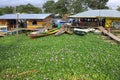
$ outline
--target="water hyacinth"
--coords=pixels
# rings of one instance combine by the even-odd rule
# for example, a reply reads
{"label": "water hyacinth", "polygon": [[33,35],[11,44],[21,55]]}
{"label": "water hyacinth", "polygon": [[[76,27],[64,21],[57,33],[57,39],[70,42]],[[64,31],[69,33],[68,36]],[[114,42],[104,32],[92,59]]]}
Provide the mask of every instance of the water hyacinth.
{"label": "water hyacinth", "polygon": [[[62,35],[63,36],[56,37],[53,35],[45,37],[41,37],[34,40],[32,40],[27,36],[21,34],[20,36],[19,34],[19,39],[17,42],[15,36],[8,36],[0,39],[0,79],[2,80],[6,80],[10,78],[12,79],[10,80],[20,80],[24,79],[29,80],[76,80],[119,80],[120,68],[119,69],[120,63],[120,53],[119,55],[120,50],[120,46],[114,44],[114,45],[104,41],[101,37],[100,35],[88,34],[84,36],[70,35],[70,36],[66,34]],[[15,75],[20,74],[22,75],[17,76]],[[33,71],[35,70],[36,72]]]}

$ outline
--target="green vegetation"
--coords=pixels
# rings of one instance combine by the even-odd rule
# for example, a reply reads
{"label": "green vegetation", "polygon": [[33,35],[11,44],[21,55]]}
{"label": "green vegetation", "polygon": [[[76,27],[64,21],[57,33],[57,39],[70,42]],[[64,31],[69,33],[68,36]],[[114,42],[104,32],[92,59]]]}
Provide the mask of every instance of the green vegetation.
{"label": "green vegetation", "polygon": [[3,8],[0,8],[0,15],[14,13],[30,13],[28,14],[35,13],[49,13],[56,14],[60,14],[61,16],[65,14],[70,14],[68,15],[73,14],[74,14],[85,11],[86,10],[89,8],[92,9],[108,9],[108,6],[107,8],[106,3],[109,1],[107,0],[59,0],[56,2],[53,0],[47,0],[46,3],[43,4],[42,8],[38,7],[33,6],[35,5],[29,4],[16,6],[16,8],[12,6],[7,6]]}
{"label": "green vegetation", "polygon": [[36,7],[31,4],[28,4],[24,5],[20,5],[15,7],[9,6],[5,6],[7,7],[0,8],[0,15],[7,14],[20,13],[27,13],[29,14],[34,13],[32,14],[36,13],[39,14],[37,13],[42,13],[42,9],[38,7]]}
{"label": "green vegetation", "polygon": [[19,35],[19,36],[16,40],[16,36],[9,36],[2,38],[0,38],[0,80],[120,80],[120,46],[106,42],[102,39],[101,40],[101,35],[95,35],[91,33],[84,36],[73,35],[69,35],[65,34],[56,38],[54,35],[43,37],[38,38],[33,40],[28,37],[24,35]]}
{"label": "green vegetation", "polygon": [[108,9],[108,6],[107,8],[106,3],[109,1],[107,0],[59,0],[56,2],[53,1],[55,0],[49,0],[44,4],[43,5],[44,12],[48,13],[61,14],[59,15],[66,14],[74,14],[85,11],[86,10],[89,8],[92,9]]}

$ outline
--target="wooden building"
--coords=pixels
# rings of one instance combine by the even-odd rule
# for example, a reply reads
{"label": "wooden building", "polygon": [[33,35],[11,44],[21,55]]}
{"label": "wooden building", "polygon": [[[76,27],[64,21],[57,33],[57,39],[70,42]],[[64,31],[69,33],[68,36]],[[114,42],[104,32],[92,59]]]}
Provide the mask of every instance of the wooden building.
{"label": "wooden building", "polygon": [[8,30],[16,28],[17,23],[19,26],[19,28],[29,28],[29,29],[33,28],[31,29],[36,28],[40,28],[45,26],[49,27],[50,26],[51,14],[7,14],[0,16],[0,26],[7,26]]}
{"label": "wooden building", "polygon": [[92,27],[103,26],[104,27],[108,25],[108,23],[110,27],[115,26],[116,26],[116,23],[119,23],[120,25],[120,12],[116,10],[112,10],[102,9],[104,10],[100,9],[102,10],[90,10],[83,12],[73,15],[69,16],[71,18],[78,19],[78,21],[82,21],[81,22],[80,26],[85,26]]}

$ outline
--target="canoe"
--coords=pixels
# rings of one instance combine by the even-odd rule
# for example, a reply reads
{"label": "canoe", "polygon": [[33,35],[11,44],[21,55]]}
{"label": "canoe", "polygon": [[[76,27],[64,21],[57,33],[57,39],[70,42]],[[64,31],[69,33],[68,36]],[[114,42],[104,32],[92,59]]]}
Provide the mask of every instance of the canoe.
{"label": "canoe", "polygon": [[93,28],[84,29],[74,28],[73,32],[78,35],[81,35],[82,36],[88,33],[88,32],[92,32],[96,30]]}
{"label": "canoe", "polygon": [[71,32],[70,28],[64,26],[63,25],[57,33],[55,33],[55,36],[57,36],[61,35],[65,33],[70,34],[72,34],[72,30]]}
{"label": "canoe", "polygon": [[86,32],[86,33],[95,31],[95,29],[94,28],[90,28],[84,29],[74,28],[74,31],[77,31],[75,30],[80,31]]}
{"label": "canoe", "polygon": [[78,35],[82,36],[88,33],[84,31],[82,31],[74,30],[73,32]]}
{"label": "canoe", "polygon": [[55,32],[55,36],[58,36],[63,34],[64,33],[66,32],[63,30],[59,30],[56,34]]}
{"label": "canoe", "polygon": [[30,38],[35,38],[45,36],[47,36],[55,33],[58,32],[58,29],[54,28],[56,29],[52,29],[44,32],[38,33],[40,31],[34,32],[33,31],[30,35]]}
{"label": "canoe", "polygon": [[75,34],[82,36],[86,34],[87,34],[88,30],[89,29],[84,29],[74,28],[73,31]]}

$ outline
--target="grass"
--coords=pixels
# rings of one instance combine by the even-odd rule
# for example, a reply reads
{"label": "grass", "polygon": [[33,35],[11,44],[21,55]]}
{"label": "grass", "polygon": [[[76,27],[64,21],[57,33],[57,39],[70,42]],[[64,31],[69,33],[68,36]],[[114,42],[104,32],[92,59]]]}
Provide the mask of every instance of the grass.
{"label": "grass", "polygon": [[9,36],[2,38],[0,38],[0,80],[23,80],[21,79],[28,80],[120,80],[120,46],[106,42],[101,38],[101,35],[95,35],[91,33],[84,36],[73,35],[69,35],[65,34],[56,38],[54,35],[43,37],[38,38],[33,40],[31,39],[27,36],[23,35],[19,35],[19,36],[16,40],[16,36]]}

